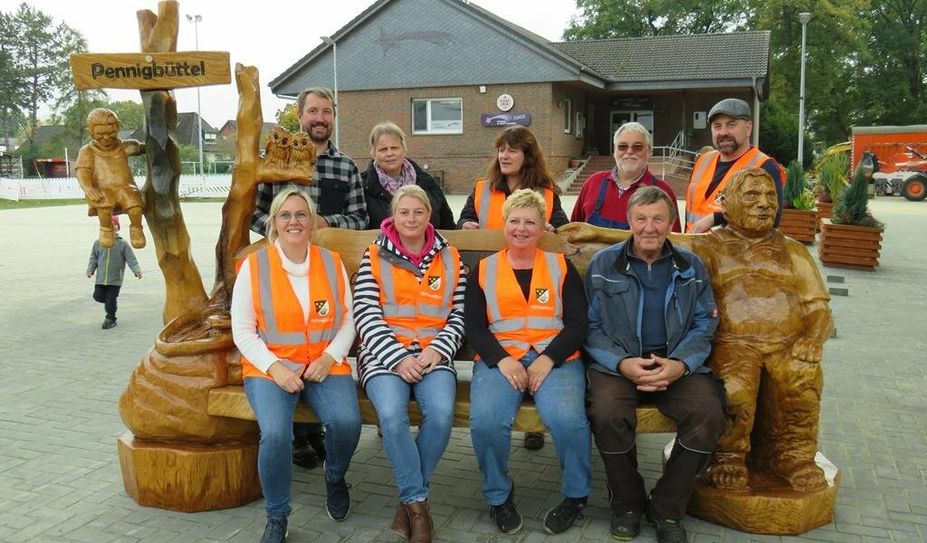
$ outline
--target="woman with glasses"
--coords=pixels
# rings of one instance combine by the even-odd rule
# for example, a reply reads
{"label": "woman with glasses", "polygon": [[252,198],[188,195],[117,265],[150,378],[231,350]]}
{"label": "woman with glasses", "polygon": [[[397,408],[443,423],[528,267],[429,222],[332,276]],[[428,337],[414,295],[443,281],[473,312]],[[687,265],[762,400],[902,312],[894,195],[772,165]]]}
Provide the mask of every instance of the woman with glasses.
{"label": "woman with glasses", "polygon": [[[622,125],[614,134],[614,156],[616,164],[614,169],[595,173],[586,180],[575,203],[571,218],[572,222],[584,222],[603,227],[628,230],[627,205],[631,197],[638,188],[645,186],[656,186],[668,194],[674,203],[677,199],[669,185],[652,174],[648,167],[652,149],[652,140],[650,132],[641,123],[630,122]],[[672,232],[682,232],[677,212],[672,228]]]}
{"label": "woman with glasses", "polygon": [[354,323],[350,310],[352,299],[346,272],[339,256],[310,242],[316,218],[309,197],[298,188],[287,188],[272,200],[267,228],[270,245],[249,255],[242,264],[234,287],[231,308],[233,339],[240,352],[245,393],[257,419],[260,431],[258,469],[264,496],[267,522],[261,543],[278,543],[286,540],[292,470],[293,417],[297,402],[301,399],[310,405],[325,427],[327,512],[334,521],[345,520],[350,508],[350,497],[344,477],[359,439],[361,424],[356,389],[346,357],[355,337]]}
{"label": "woman with glasses", "polygon": [[[452,361],[463,340],[463,310],[466,281],[464,268],[458,253],[429,221],[432,211],[430,196],[420,186],[408,185],[397,189],[392,201],[392,216],[382,222],[380,235],[368,248],[361,261],[355,285],[354,316],[361,342],[357,358],[359,378],[376,409],[382,432],[384,447],[400,492],[392,531],[415,543],[432,542],[433,526],[428,499],[430,479],[448,444],[452,427],[456,389],[456,375]],[[408,401],[414,397],[424,417],[417,438],[413,438],[408,413]]]}

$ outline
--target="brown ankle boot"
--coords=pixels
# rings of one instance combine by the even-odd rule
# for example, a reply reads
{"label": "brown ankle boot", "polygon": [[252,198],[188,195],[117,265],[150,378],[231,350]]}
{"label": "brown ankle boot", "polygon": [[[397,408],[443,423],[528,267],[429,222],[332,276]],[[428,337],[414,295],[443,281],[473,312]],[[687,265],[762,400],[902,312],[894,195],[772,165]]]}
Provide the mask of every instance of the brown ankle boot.
{"label": "brown ankle boot", "polygon": [[433,532],[434,530],[429,505],[427,501],[410,503],[405,505],[410,523],[411,532],[410,543],[431,543],[433,539]]}
{"label": "brown ankle boot", "polygon": [[410,538],[411,531],[409,514],[405,507],[402,503],[398,503],[396,507],[396,511],[393,523],[391,529],[393,532],[407,540]]}

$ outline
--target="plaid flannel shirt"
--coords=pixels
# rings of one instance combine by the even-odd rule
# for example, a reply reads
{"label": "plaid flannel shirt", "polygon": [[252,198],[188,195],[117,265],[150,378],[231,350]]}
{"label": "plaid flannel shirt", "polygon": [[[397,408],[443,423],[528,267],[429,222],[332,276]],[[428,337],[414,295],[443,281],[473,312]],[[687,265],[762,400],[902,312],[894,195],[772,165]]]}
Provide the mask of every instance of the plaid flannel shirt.
{"label": "plaid flannel shirt", "polygon": [[266,228],[271,202],[278,193],[288,187],[293,186],[307,190],[310,198],[317,205],[317,212],[333,227],[361,230],[367,228],[368,220],[363,188],[358,168],[353,160],[337,150],[332,143],[328,141],[328,148],[326,152],[318,156],[312,183],[307,186],[290,182],[262,183],[258,185],[254,210],[251,223],[251,229],[258,234],[266,235]]}

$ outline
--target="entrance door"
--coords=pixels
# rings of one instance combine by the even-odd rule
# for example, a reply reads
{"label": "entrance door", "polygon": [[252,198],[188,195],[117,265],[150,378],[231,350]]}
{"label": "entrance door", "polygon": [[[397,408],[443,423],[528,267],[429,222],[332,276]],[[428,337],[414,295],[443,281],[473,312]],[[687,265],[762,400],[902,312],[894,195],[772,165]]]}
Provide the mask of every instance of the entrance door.
{"label": "entrance door", "polygon": [[620,126],[628,122],[638,122],[648,129],[651,134],[653,133],[653,110],[615,110],[610,112],[610,124],[609,139],[607,148],[613,150],[614,135]]}

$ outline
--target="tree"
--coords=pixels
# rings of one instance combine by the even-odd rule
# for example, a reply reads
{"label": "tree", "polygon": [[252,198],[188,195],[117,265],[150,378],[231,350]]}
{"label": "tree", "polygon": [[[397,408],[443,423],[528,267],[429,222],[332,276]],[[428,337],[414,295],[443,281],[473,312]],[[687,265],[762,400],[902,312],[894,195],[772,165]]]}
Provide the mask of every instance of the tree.
{"label": "tree", "polygon": [[[38,126],[38,110],[42,104],[51,104],[58,110],[65,109],[82,98],[75,91],[68,64],[70,54],[86,50],[86,42],[81,34],[63,23],[54,27],[52,17],[26,4],[22,3],[12,18],[10,28],[16,38],[12,48],[15,65],[26,88],[25,112],[29,121],[28,126],[33,127]],[[32,130],[28,134],[29,146],[33,143]]]}
{"label": "tree", "polygon": [[753,13],[749,3],[732,0],[625,0],[621,1],[607,0],[577,0],[577,7],[581,12],[580,16],[573,18],[564,33],[564,39],[593,39],[721,32],[741,29]]}
{"label": "tree", "polygon": [[277,111],[276,116],[277,123],[284,128],[292,132],[297,132],[301,129],[297,112],[297,105],[295,102],[286,105],[284,108]]}
{"label": "tree", "polygon": [[15,49],[16,37],[13,16],[0,11],[0,138],[8,138],[14,136],[22,125],[24,118],[23,114],[27,102],[24,82],[20,75],[16,62]]}

